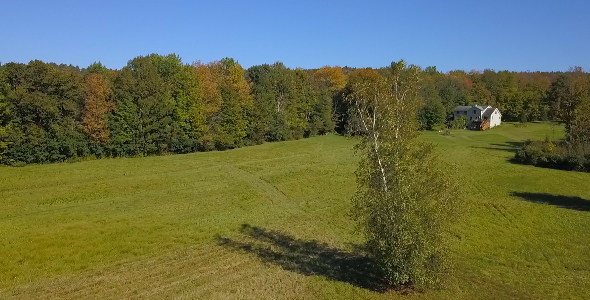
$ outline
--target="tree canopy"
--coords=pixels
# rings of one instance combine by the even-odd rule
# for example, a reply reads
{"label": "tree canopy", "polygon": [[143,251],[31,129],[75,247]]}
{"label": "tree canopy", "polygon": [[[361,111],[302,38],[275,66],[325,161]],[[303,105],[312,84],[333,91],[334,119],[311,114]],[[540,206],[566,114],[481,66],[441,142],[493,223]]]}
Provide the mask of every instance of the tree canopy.
{"label": "tree canopy", "polygon": [[[215,62],[186,64],[175,54],[163,55],[152,54],[133,58],[121,70],[110,70],[98,61],[83,69],[69,65],[60,65],[34,60],[27,64],[7,63],[0,66],[0,163],[8,164],[56,162],[89,157],[139,156],[230,149],[264,142],[281,141],[331,133],[354,134],[358,119],[357,113],[345,98],[353,92],[352,87],[382,80],[391,74],[390,67],[377,69],[328,66],[313,70],[291,69],[280,62],[253,66],[246,70],[233,58],[225,58]],[[581,140],[588,139],[588,74],[577,67],[566,73],[516,72],[485,70],[481,72],[454,71],[443,74],[433,66],[417,72],[420,79],[417,85],[421,100],[416,117],[422,130],[430,130],[450,122],[452,110],[458,105],[495,105],[502,111],[504,120],[517,121],[554,120],[565,123],[569,133],[567,138]]]}

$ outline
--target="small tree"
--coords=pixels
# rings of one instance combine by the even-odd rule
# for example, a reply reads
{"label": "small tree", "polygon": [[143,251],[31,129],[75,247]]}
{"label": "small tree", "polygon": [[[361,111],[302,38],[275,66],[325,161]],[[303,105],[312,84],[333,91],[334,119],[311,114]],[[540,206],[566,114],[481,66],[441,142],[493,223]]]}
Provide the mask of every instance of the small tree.
{"label": "small tree", "polygon": [[347,99],[355,109],[358,120],[361,139],[356,149],[363,155],[356,172],[358,188],[353,200],[353,214],[366,238],[369,252],[383,270],[387,281],[392,285],[410,285],[420,288],[440,283],[446,264],[446,242],[444,235],[449,225],[457,197],[458,185],[454,179],[443,171],[432,144],[418,141],[418,124],[416,116],[421,104],[418,87],[419,67],[407,66],[404,60],[390,65],[391,74],[386,78],[374,77],[350,84]]}
{"label": "small tree", "polygon": [[467,120],[466,116],[460,116],[449,122],[449,127],[453,129],[464,129],[467,124]]}
{"label": "small tree", "polygon": [[426,103],[424,107],[420,110],[418,114],[418,118],[421,124],[422,130],[432,130],[436,126],[443,123],[445,119],[446,112],[444,107],[440,101],[431,101]]}

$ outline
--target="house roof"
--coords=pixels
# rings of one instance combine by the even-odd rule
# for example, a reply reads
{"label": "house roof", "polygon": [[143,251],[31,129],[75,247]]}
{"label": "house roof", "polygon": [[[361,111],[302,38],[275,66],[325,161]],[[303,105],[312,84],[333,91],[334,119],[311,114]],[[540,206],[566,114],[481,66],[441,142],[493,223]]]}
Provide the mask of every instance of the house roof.
{"label": "house roof", "polygon": [[501,114],[497,108],[489,107],[483,112],[483,117],[485,117],[490,118],[493,113],[497,110],[498,110],[498,112],[501,116]]}
{"label": "house roof", "polygon": [[482,116],[485,118],[485,117],[489,118],[495,110],[495,108],[489,107],[486,109],[485,109]]}
{"label": "house roof", "polygon": [[458,106],[458,107],[453,110],[455,111],[465,111],[469,110],[472,106]]}
{"label": "house roof", "polygon": [[454,111],[467,111],[473,108],[480,109],[478,110],[484,111],[491,106],[486,106],[474,105],[472,106],[459,106],[454,109]]}

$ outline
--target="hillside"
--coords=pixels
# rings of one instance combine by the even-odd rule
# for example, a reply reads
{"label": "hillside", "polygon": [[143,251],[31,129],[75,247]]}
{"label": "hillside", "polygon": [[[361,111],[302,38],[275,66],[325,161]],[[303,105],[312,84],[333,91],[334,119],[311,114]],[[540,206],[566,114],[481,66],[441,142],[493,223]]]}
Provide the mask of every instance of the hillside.
{"label": "hillside", "polygon": [[[295,141],[271,143],[228,151],[139,158],[104,159],[70,164],[34,165],[21,168],[0,167],[0,258],[0,299],[90,298],[261,299],[407,299],[395,292],[383,293],[369,280],[372,274],[365,268],[367,260],[355,251],[363,241],[354,233],[353,223],[348,216],[350,199],[355,189],[353,139],[331,135]],[[456,269],[447,290],[411,294],[411,299],[505,299],[590,298],[590,174],[538,168],[509,163],[517,146],[524,140],[563,136],[563,129],[545,124],[528,124],[525,128],[506,123],[498,128],[483,132],[455,130],[450,137],[434,132],[423,133],[422,138],[436,143],[445,160],[456,163],[463,176],[468,197],[463,220],[458,220],[453,232]]]}

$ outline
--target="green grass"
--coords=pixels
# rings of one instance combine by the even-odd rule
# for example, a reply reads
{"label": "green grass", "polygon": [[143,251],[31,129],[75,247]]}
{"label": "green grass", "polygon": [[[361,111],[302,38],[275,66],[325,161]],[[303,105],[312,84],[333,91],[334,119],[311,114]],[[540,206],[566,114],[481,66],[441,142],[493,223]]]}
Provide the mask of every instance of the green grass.
{"label": "green grass", "polygon": [[249,147],[230,151],[143,158],[97,160],[70,164],[43,165],[0,169],[0,299],[94,298],[261,299],[398,299],[554,299],[590,299],[590,174],[538,168],[508,163],[520,141],[564,136],[562,129],[543,124],[530,124],[523,128],[507,124],[482,133],[455,129],[450,137],[427,131],[421,138],[435,142],[445,161],[457,163],[467,191],[464,218],[453,228],[455,271],[447,289],[403,296],[394,292],[380,293],[364,285],[352,266],[358,257],[351,253],[362,240],[353,230],[354,225],[348,216],[351,196],[355,191],[353,140],[337,136],[329,136]]}

